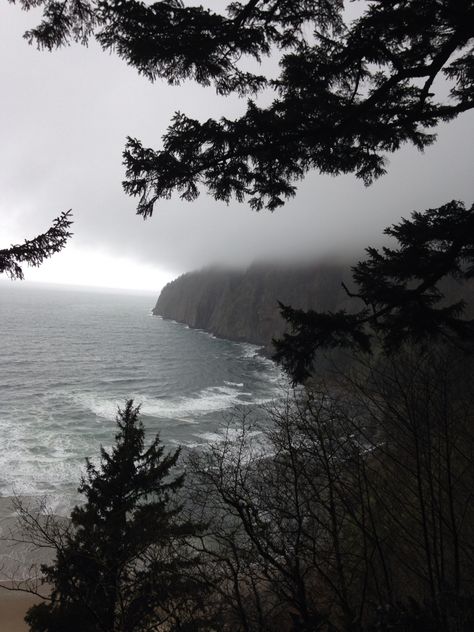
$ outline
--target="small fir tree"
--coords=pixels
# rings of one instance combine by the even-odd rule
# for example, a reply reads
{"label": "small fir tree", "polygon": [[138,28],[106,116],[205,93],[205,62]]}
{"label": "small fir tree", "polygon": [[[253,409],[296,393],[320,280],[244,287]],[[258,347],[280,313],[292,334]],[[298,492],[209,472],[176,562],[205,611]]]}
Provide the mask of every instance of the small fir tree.
{"label": "small fir tree", "polygon": [[32,632],[95,632],[198,629],[198,625],[189,627],[189,611],[196,606],[197,585],[191,578],[191,571],[197,559],[184,555],[186,539],[199,531],[199,526],[180,518],[181,506],[173,500],[183,483],[183,475],[170,476],[179,456],[179,449],[172,453],[165,453],[157,435],[149,447],[145,447],[143,425],[139,419],[139,408],[130,400],[117,416],[118,433],[112,451],[101,449],[100,465],[96,466],[87,460],[87,470],[78,490],[87,498],[83,505],[75,507],[71,515],[71,526],[62,538],[55,540],[56,559],[52,565],[42,567],[45,582],[52,587],[51,600],[31,608],[25,618]]}

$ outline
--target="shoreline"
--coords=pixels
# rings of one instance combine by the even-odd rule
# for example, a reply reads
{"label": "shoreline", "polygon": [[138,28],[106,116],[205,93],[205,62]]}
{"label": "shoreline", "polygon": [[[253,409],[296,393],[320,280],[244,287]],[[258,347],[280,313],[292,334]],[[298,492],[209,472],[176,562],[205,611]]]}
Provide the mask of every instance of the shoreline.
{"label": "shoreline", "polygon": [[254,342],[237,336],[233,337],[223,336],[206,328],[192,326],[187,322],[164,316],[157,312],[154,307],[151,311],[151,315],[166,321],[182,325],[191,330],[203,332],[217,339],[240,344],[247,344],[256,347],[256,355],[272,362],[277,366],[276,362],[272,359],[272,348],[262,342]]}
{"label": "shoreline", "polygon": [[[33,551],[31,547],[27,545],[14,544],[9,538],[10,534],[15,535],[18,531],[18,523],[15,515],[11,496],[1,496],[0,501],[0,627],[0,632],[29,632],[29,627],[23,619],[30,607],[43,601],[41,597],[27,592],[12,590],[13,578],[24,582],[28,576],[32,564],[48,563],[51,558],[42,551]],[[37,499],[33,497],[23,496],[26,503],[34,506]],[[44,586],[44,594],[48,594],[48,588]]]}
{"label": "shoreline", "polygon": [[0,582],[0,630],[7,632],[29,632],[29,627],[24,620],[26,614],[30,607],[41,602],[41,598],[35,595],[19,591],[10,590],[4,587],[8,582]]}

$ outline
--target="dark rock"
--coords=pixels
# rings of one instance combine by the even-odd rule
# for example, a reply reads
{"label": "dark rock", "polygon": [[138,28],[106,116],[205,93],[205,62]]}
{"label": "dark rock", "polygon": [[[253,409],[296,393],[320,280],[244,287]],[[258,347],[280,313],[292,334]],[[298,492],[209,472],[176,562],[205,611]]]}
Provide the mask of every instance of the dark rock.
{"label": "dark rock", "polygon": [[209,268],[184,274],[164,287],[153,311],[155,315],[185,323],[194,328],[204,329],[219,337],[262,345],[270,352],[272,338],[283,335],[286,323],[279,314],[278,301],[299,308],[325,311],[348,307],[349,300],[340,284],[350,273],[349,266],[319,263],[308,265],[283,265],[256,264],[243,271],[229,269]]}

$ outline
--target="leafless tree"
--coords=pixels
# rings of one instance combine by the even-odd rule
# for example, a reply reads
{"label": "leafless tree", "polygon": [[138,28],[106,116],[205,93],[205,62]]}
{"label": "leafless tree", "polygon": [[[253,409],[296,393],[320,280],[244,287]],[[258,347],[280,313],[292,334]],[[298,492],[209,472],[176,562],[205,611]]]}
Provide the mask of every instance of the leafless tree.
{"label": "leafless tree", "polygon": [[[194,510],[211,526],[196,545],[204,553],[203,576],[207,571],[216,600],[227,613],[228,629],[249,632],[279,629],[300,632],[320,630],[357,631],[404,621],[414,616],[422,631],[428,616],[433,630],[457,631],[470,629],[469,606],[474,591],[473,540],[474,439],[472,431],[473,375],[469,359],[446,349],[412,349],[352,365],[353,371],[336,372],[330,380],[315,386],[312,391],[295,391],[256,417],[247,412],[230,424],[227,439],[191,459]],[[418,613],[407,612],[409,604],[418,603]]]}

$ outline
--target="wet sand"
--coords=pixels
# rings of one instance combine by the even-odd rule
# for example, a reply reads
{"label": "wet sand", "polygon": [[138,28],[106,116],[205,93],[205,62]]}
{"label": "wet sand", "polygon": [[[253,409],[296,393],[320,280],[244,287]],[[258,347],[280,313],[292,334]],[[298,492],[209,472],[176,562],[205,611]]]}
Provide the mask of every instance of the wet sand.
{"label": "wet sand", "polygon": [[8,591],[0,586],[0,630],[3,632],[28,632],[29,628],[24,621],[24,617],[28,609],[33,605],[40,602],[39,598],[25,593]]}
{"label": "wet sand", "polygon": [[46,555],[42,552],[36,552],[28,545],[13,545],[9,538],[11,533],[14,537],[17,533],[17,524],[10,498],[0,497],[0,632],[28,632],[29,628],[24,621],[24,617],[28,609],[33,605],[42,601],[39,597],[23,592],[7,590],[5,586],[11,585],[10,578],[21,579],[30,575],[31,565],[50,561],[52,554]]}

